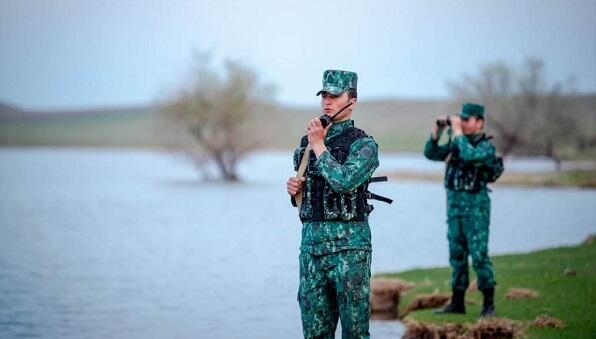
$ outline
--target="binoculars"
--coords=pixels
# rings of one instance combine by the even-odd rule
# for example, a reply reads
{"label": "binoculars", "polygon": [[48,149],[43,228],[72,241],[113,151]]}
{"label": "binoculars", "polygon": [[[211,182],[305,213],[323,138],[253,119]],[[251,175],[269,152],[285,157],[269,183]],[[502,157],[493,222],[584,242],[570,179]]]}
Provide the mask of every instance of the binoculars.
{"label": "binoculars", "polygon": [[441,128],[443,128],[447,126],[451,127],[451,122],[448,116],[446,119],[437,119],[436,122],[437,126]]}

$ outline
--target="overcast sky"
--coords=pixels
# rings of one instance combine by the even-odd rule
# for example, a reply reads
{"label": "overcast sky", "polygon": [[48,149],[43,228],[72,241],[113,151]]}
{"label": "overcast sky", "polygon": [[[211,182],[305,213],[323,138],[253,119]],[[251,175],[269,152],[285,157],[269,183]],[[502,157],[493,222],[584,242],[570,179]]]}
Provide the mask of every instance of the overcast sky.
{"label": "overcast sky", "polygon": [[359,95],[362,100],[388,97],[443,98],[448,96],[446,81],[459,79],[463,73],[475,73],[482,64],[501,60],[518,66],[527,56],[544,59],[551,80],[563,80],[571,76],[575,77],[577,91],[596,92],[596,0],[590,0],[473,0],[401,1],[389,0],[345,1],[219,0],[210,1],[42,0],[1,0],[0,5],[0,100],[31,109],[79,108],[89,106],[132,105],[149,103],[180,83],[191,64],[193,50],[210,51],[216,64],[225,59],[239,60],[254,68],[264,81],[277,85],[277,99],[285,104],[314,105],[318,102],[314,95],[319,88],[323,70],[330,68],[354,70],[359,73]]}

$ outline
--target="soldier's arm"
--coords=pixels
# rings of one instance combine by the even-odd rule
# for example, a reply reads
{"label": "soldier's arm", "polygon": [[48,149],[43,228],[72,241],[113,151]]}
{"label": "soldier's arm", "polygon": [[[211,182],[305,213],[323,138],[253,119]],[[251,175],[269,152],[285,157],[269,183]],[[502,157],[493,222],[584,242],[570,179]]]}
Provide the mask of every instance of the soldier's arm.
{"label": "soldier's arm", "polygon": [[427,159],[438,161],[444,161],[448,154],[449,154],[450,148],[449,144],[440,145],[438,144],[439,138],[437,140],[433,139],[431,134],[431,136],[426,143],[424,149],[424,154]]}
{"label": "soldier's arm", "polygon": [[323,152],[319,157],[315,163],[320,173],[330,185],[333,190],[339,193],[345,193],[354,189],[362,184],[371,177],[373,173],[379,165],[378,156],[378,147],[372,138],[367,137],[356,140],[351,146],[349,155],[343,165],[334,159],[328,151]]}
{"label": "soldier's arm", "polygon": [[485,140],[479,143],[475,146],[472,145],[465,136],[461,135],[454,138],[453,142],[454,146],[459,150],[459,155],[460,159],[467,163],[472,163],[480,165],[488,163],[494,158],[495,154],[495,147],[489,142]]}

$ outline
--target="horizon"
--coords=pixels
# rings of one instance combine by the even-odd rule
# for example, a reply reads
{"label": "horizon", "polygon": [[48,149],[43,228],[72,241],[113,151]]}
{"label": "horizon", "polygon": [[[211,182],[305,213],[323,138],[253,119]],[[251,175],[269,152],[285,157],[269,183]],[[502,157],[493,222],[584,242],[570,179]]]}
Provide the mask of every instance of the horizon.
{"label": "horizon", "polygon": [[[150,108],[155,108],[159,106],[158,102],[113,104],[82,106],[55,107],[45,108],[35,108],[33,109],[15,104],[0,98],[0,107],[5,106],[10,109],[14,109],[24,113],[81,113],[90,113],[122,111]],[[429,103],[446,103],[459,101],[453,97],[440,98],[424,97],[419,98],[411,97],[380,97],[378,98],[358,99],[358,103],[362,105],[381,103],[418,103],[422,104]],[[284,108],[300,110],[310,109],[319,107],[319,103],[307,104],[284,103],[277,101],[274,103],[280,108]],[[585,98],[596,97],[596,91],[587,93],[580,93],[576,92],[568,94],[564,94],[563,97],[572,98]]]}

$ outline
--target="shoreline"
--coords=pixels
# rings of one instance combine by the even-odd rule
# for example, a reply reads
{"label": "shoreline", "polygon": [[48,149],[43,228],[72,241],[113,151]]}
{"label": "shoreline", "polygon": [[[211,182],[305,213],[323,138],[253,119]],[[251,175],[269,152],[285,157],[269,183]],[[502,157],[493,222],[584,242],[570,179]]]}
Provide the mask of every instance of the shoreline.
{"label": "shoreline", "polygon": [[[535,187],[563,187],[589,189],[596,189],[596,170],[566,170],[558,172],[554,171],[540,172],[507,172],[506,170],[496,183],[490,184],[491,187],[510,186]],[[378,175],[387,175],[391,181],[420,181],[443,182],[443,173],[431,172],[424,173],[411,171],[384,171]]]}
{"label": "shoreline", "polygon": [[[400,294],[400,302],[397,308],[398,318],[407,326],[406,338],[430,337],[440,334],[468,334],[484,326],[485,330],[500,331],[513,337],[524,336],[530,338],[541,338],[545,336],[554,338],[585,337],[589,333],[595,333],[596,327],[592,319],[594,308],[591,302],[596,292],[592,287],[596,278],[594,269],[596,248],[596,235],[591,235],[581,243],[573,246],[563,246],[516,254],[504,254],[491,257],[498,279],[495,296],[497,316],[491,319],[479,319],[478,315],[482,304],[482,294],[477,290],[474,271],[470,268],[472,282],[466,295],[466,314],[455,314],[438,316],[432,313],[432,309],[440,307],[445,297],[450,297],[449,280],[451,269],[447,267],[426,268],[376,274],[376,278],[396,279],[409,287]],[[441,299],[441,301],[431,305],[430,301]],[[427,302],[421,303],[422,298]]]}

